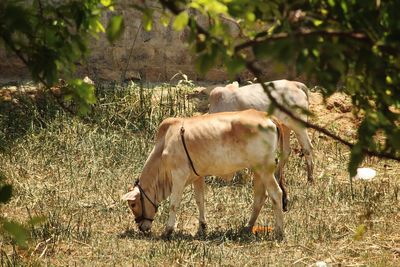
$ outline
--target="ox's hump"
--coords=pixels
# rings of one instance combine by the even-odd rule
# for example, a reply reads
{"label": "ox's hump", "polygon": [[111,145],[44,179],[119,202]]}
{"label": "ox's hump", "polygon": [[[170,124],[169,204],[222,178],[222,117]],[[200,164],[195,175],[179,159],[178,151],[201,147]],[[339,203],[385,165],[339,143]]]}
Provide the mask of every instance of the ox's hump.
{"label": "ox's hump", "polygon": [[182,119],[180,118],[167,118],[162,121],[162,122],[159,126],[157,134],[157,140],[165,136],[170,127],[177,124],[181,123]]}

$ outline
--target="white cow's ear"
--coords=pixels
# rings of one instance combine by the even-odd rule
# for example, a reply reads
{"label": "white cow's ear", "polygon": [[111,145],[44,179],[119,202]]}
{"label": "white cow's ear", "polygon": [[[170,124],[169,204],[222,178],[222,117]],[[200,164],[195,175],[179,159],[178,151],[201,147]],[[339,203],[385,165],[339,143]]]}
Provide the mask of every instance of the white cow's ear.
{"label": "white cow's ear", "polygon": [[133,201],[136,199],[137,194],[135,190],[134,190],[132,191],[131,191],[125,194],[121,197],[121,200],[126,201],[130,200]]}
{"label": "white cow's ear", "polygon": [[236,81],[235,80],[232,84],[232,86],[235,86],[233,87],[239,88],[239,83]]}
{"label": "white cow's ear", "polygon": [[236,90],[235,89],[239,88],[239,84],[236,80],[235,82],[229,84],[224,87],[230,89],[232,90]]}

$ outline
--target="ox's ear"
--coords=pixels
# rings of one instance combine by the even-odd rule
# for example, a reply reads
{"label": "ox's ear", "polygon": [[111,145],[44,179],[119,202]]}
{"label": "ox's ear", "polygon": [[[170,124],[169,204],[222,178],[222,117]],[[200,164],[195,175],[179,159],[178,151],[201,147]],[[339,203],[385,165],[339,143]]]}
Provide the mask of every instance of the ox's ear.
{"label": "ox's ear", "polygon": [[134,189],[134,185],[130,184],[128,186],[128,191],[133,191]]}
{"label": "ox's ear", "polygon": [[130,200],[134,201],[136,199],[136,195],[134,191],[131,191],[125,194],[121,197],[121,200],[126,201]]}
{"label": "ox's ear", "polygon": [[225,86],[225,88],[232,89],[230,90],[234,90],[238,88],[239,88],[239,83],[236,81],[232,83]]}
{"label": "ox's ear", "polygon": [[134,189],[125,194],[121,197],[121,200],[128,201],[128,200],[135,201],[135,199],[140,195],[139,190],[135,190],[137,189],[135,187]]}
{"label": "ox's ear", "polygon": [[230,84],[236,88],[239,88],[239,83],[236,81],[235,81]]}

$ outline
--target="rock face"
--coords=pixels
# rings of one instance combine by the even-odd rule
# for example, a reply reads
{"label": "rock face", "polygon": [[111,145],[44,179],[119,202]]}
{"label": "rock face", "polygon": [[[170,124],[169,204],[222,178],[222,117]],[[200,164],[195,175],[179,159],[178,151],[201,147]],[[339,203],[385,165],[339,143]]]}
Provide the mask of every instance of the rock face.
{"label": "rock face", "polygon": [[[143,80],[156,82],[161,81],[169,81],[177,73],[181,72],[185,74],[193,81],[202,80],[220,82],[228,79],[227,75],[222,67],[212,69],[205,77],[201,77],[195,72],[193,59],[189,52],[185,41],[188,35],[187,31],[176,32],[172,29],[172,25],[165,27],[158,23],[158,17],[155,18],[152,30],[148,32],[143,29],[141,21],[141,14],[128,5],[130,1],[121,1],[122,3],[116,12],[120,13],[124,16],[125,24],[125,31],[118,41],[113,44],[109,43],[103,33],[98,40],[94,39],[91,42],[91,54],[84,65],[79,67],[78,70],[80,76],[88,76],[96,80],[113,80],[117,81],[142,79]],[[6,53],[2,46],[0,48],[0,79],[9,78],[17,80],[29,77],[29,73],[24,65],[16,57]],[[269,79],[289,77],[286,75],[274,75],[282,72],[269,63],[266,72],[273,75],[267,75]],[[232,35],[237,36],[239,32],[236,25],[227,21],[232,31]],[[103,25],[106,25],[107,20],[112,14],[106,14],[103,21]],[[244,72],[241,76],[245,79],[252,77]]]}

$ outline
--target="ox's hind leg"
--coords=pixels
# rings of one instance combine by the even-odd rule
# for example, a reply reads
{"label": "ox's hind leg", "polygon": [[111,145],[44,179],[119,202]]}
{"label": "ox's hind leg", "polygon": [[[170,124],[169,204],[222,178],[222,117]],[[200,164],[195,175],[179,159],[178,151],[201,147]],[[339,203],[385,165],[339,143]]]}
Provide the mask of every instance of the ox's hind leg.
{"label": "ox's hind leg", "polygon": [[282,191],[274,176],[273,172],[274,166],[270,166],[265,168],[265,172],[261,173],[260,174],[261,179],[267,191],[269,196],[271,199],[275,217],[275,225],[274,232],[277,239],[280,240],[283,238],[283,218],[282,195]]}
{"label": "ox's hind leg", "polygon": [[199,179],[198,179],[193,182],[194,188],[194,190],[195,200],[199,210],[199,226],[197,234],[201,236],[205,234],[206,227],[207,227],[206,223],[205,214],[204,195],[205,183],[204,177],[199,177]]}

